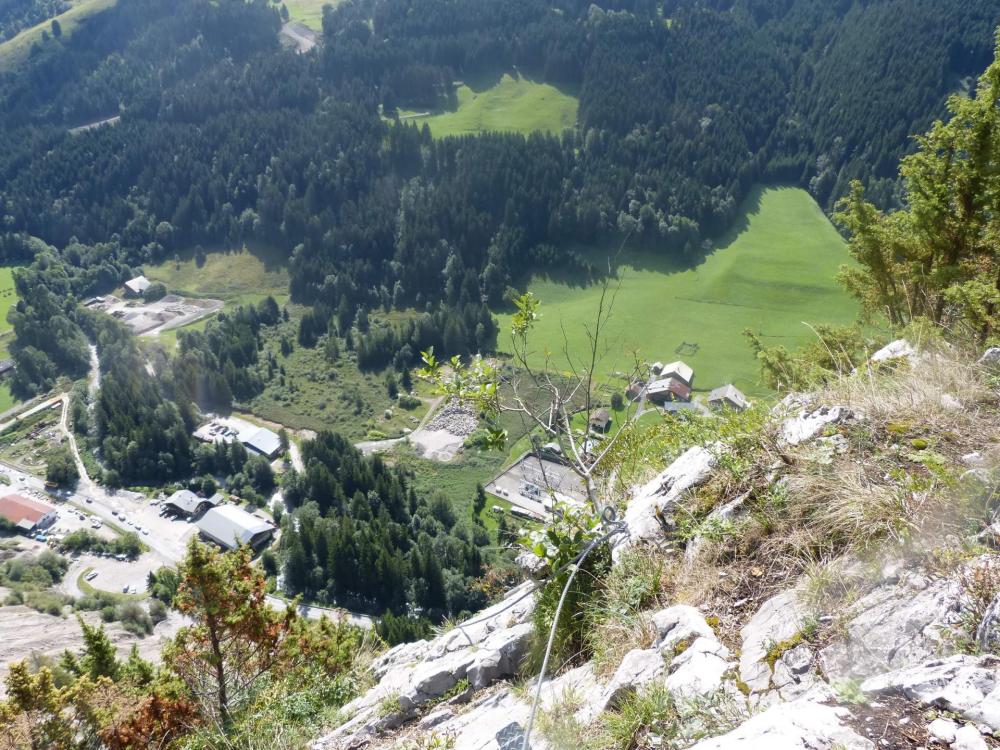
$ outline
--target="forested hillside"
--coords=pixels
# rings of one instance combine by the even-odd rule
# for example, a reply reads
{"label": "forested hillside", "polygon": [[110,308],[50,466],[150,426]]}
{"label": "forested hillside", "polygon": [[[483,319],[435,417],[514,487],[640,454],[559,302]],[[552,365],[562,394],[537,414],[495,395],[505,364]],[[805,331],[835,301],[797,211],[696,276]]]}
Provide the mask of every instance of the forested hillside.
{"label": "forested hillside", "polygon": [[[570,0],[561,3],[418,0],[351,1],[326,14],[321,48],[296,56],[278,45],[279,10],[264,3],[136,0],[97,14],[69,39],[48,39],[27,62],[0,78],[0,174],[4,259],[24,261],[35,253],[29,235],[50,243],[65,264],[76,296],[104,290],[135,268],[200,244],[231,246],[252,239],[285,249],[290,259],[293,299],[315,305],[320,331],[337,310],[341,319],[377,306],[461,310],[446,348],[458,352],[490,347],[492,334],[482,300],[495,304],[534,267],[586,264],[565,249],[568,242],[622,232],[657,243],[663,252],[695,254],[728,226],[752,183],[766,179],[806,185],[828,209],[856,176],[884,206],[896,200],[895,164],[910,146],[907,136],[941,113],[945,96],[986,63],[999,8],[995,2],[824,2],[813,0],[593,4]],[[447,105],[456,79],[513,69],[580,95],[578,127],[559,136],[489,134],[434,141],[427,130],[392,120],[396,106]],[[74,136],[67,127],[122,113],[120,124]]]}

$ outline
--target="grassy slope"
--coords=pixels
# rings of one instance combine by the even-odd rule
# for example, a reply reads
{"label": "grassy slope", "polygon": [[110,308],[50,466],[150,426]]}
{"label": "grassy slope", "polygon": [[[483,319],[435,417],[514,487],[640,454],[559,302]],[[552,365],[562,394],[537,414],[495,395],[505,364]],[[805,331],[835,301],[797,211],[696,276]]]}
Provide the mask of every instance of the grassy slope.
{"label": "grassy slope", "polygon": [[[6,266],[0,268],[0,359],[8,358],[8,347],[13,341],[14,336],[12,327],[7,320],[8,311],[17,301],[17,295],[15,290],[13,277],[14,267]],[[20,402],[10,391],[8,379],[2,379],[0,383],[0,414]]]}
{"label": "grassy slope", "polygon": [[[430,116],[412,118],[419,123],[427,122],[434,137],[442,137],[490,131],[506,131],[526,134],[536,131],[558,132],[573,127],[576,121],[578,105],[577,99],[548,84],[538,83],[505,73],[500,80],[488,87],[474,89],[464,84],[458,87],[458,110],[434,113]],[[415,113],[400,111],[401,116]]]}
{"label": "grassy slope", "polygon": [[[281,304],[287,301],[289,280],[285,267],[276,259],[271,259],[267,254],[250,252],[245,250],[227,253],[215,252],[207,254],[204,265],[199,268],[191,256],[180,261],[170,260],[155,266],[145,266],[145,275],[152,280],[164,283],[168,291],[194,297],[203,297],[223,300],[227,307],[249,303],[255,303],[271,294]],[[177,328],[158,334],[158,341],[171,349],[176,345]],[[209,318],[204,318],[184,328],[199,329],[204,327]]]}
{"label": "grassy slope", "polygon": [[[30,51],[31,45],[36,42],[41,43],[42,31],[51,31],[51,18],[21,32],[16,36],[0,45],[0,71],[13,67],[26,58]],[[68,10],[56,17],[60,23],[64,37],[72,35],[80,23],[90,16],[115,4],[118,0],[72,0],[73,6]]]}
{"label": "grassy slope", "polygon": [[[748,327],[761,332],[767,344],[798,345],[813,335],[804,323],[851,323],[857,308],[833,279],[838,267],[848,259],[844,243],[808,193],[796,188],[758,188],[747,200],[744,217],[710,256],[694,268],[680,269],[650,252],[626,252],[620,274],[622,283],[605,337],[614,352],[601,362],[606,370],[628,370],[632,349],[645,361],[683,359],[696,370],[695,389],[706,390],[731,381],[751,393],[761,394],[757,364],[741,332]],[[600,287],[581,288],[551,279],[534,279],[529,287],[542,301],[542,318],[534,335],[534,358],[540,362],[545,346],[560,354],[554,356],[555,367],[564,367],[561,326],[565,327],[570,352],[583,352],[586,341],[582,322],[594,319]],[[509,316],[500,316],[500,348],[509,347]]]}

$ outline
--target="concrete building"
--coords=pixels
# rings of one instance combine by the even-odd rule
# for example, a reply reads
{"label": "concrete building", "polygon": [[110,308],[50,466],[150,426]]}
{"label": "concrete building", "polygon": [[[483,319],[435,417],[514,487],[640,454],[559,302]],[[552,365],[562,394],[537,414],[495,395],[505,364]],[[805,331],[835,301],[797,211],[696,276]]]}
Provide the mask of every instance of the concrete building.
{"label": "concrete building", "polygon": [[737,411],[742,411],[749,407],[749,403],[744,394],[731,384],[728,384],[712,390],[708,399],[709,406],[715,409],[719,409],[728,408]]}
{"label": "concrete building", "polygon": [[281,442],[279,436],[274,432],[266,428],[259,428],[254,426],[240,433],[238,437],[239,441],[249,450],[273,460],[281,454]]}
{"label": "concrete building", "polygon": [[660,379],[676,378],[689,387],[692,385],[694,373],[693,369],[685,363],[681,361],[675,361],[663,366],[659,374]]}
{"label": "concrete building", "polygon": [[274,532],[274,527],[265,521],[233,505],[223,505],[209,509],[196,523],[202,537],[227,549],[234,549],[242,543],[258,549],[270,539]]}
{"label": "concrete building", "polygon": [[25,533],[32,533],[46,528],[56,521],[58,514],[56,507],[48,503],[28,498],[15,494],[0,497],[0,516],[19,530]]}
{"label": "concrete building", "polygon": [[211,498],[204,498],[186,489],[177,491],[164,501],[164,506],[178,513],[189,515],[195,515],[211,507],[219,506],[223,499],[222,494],[216,493]]}
{"label": "concrete building", "polygon": [[691,400],[692,391],[690,386],[676,378],[671,377],[661,379],[650,383],[647,388],[647,399],[654,403],[660,404],[671,401],[682,401],[687,402]]}
{"label": "concrete building", "polygon": [[125,282],[124,285],[126,296],[135,297],[141,297],[151,283],[144,275],[140,275],[130,280]]}

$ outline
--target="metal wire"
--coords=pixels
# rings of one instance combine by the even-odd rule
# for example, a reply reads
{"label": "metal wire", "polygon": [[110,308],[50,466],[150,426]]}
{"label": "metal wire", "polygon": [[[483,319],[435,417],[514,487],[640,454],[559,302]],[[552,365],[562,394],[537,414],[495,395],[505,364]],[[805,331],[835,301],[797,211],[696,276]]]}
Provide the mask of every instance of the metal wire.
{"label": "metal wire", "polygon": [[[542,689],[562,608],[573,580],[588,555],[600,544],[619,534],[627,531],[627,526],[624,521],[617,521],[615,510],[608,505],[602,513],[605,523],[614,526],[611,530],[592,541],[574,561],[561,568],[560,572],[568,567],[573,567],[564,586],[554,615],[532,706],[524,733],[522,750],[530,750],[529,741],[531,731],[540,701]],[[554,573],[553,578],[558,574]]]}

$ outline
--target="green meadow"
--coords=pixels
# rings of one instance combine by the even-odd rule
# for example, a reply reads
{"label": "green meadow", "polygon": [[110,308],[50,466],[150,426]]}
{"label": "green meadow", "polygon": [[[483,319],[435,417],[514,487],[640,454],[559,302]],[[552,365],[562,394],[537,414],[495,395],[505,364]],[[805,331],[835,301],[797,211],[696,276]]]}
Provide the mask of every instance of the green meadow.
{"label": "green meadow", "polygon": [[[839,266],[849,260],[844,242],[809,194],[799,188],[756,188],[744,204],[742,215],[731,232],[707,257],[687,269],[654,250],[625,248],[616,261],[617,275],[611,286],[617,290],[611,315],[603,333],[608,354],[599,363],[604,372],[628,371],[636,355],[646,362],[682,359],[695,368],[695,391],[704,391],[731,381],[750,394],[763,395],[757,362],[742,333],[747,327],[759,332],[766,343],[794,348],[814,336],[807,324],[824,323],[849,324],[856,318],[857,306],[834,280]],[[542,301],[541,315],[530,340],[531,358],[538,365],[549,351],[554,369],[570,370],[568,358],[579,365],[587,348],[586,325],[594,321],[601,291],[600,285],[581,286],[566,278],[534,277],[528,288]],[[510,315],[499,315],[501,350],[510,349]],[[591,259],[603,264],[615,250],[590,248]]]}
{"label": "green meadow", "polygon": [[[17,301],[17,294],[15,288],[13,274],[15,267],[5,266],[0,268],[0,360],[9,357],[8,348],[14,339],[13,328],[7,320],[8,311]],[[21,402],[11,393],[8,379],[2,379],[0,383],[0,414]]]}
{"label": "green meadow", "polygon": [[[51,18],[23,31],[0,45],[0,71],[16,66],[28,56],[32,44],[37,43],[42,44],[43,31],[51,34]],[[92,15],[113,6],[118,0],[71,0],[73,7],[54,17],[59,20],[64,39],[72,35],[80,24]],[[50,39],[49,43],[56,43]]]}
{"label": "green meadow", "polygon": [[577,116],[578,99],[548,84],[531,81],[516,74],[504,73],[499,79],[486,84],[464,83],[457,87],[458,107],[453,111],[440,111],[427,114],[400,109],[400,118],[421,124],[427,122],[433,136],[437,138],[493,131],[516,132],[524,134],[539,131],[558,133],[575,125]]}

